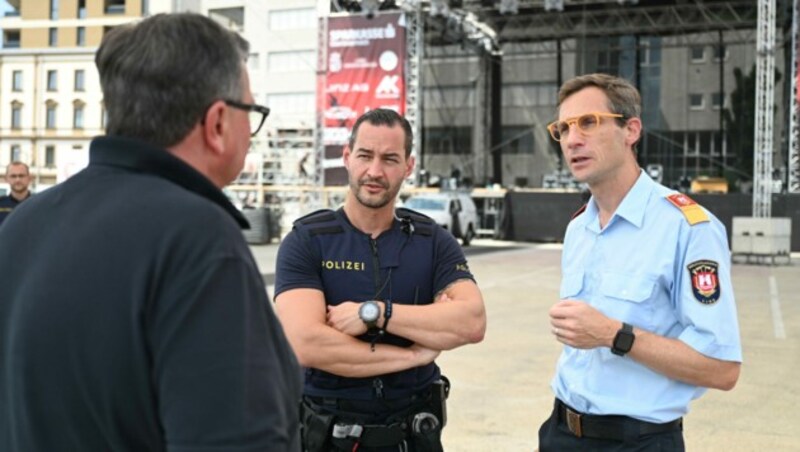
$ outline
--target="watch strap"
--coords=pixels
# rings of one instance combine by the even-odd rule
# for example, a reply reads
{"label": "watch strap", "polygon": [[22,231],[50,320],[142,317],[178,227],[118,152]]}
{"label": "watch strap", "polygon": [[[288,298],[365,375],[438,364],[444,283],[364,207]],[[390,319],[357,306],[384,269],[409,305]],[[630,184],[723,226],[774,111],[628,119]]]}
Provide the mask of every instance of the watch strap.
{"label": "watch strap", "polygon": [[392,316],[393,307],[391,299],[384,300],[384,321],[383,325],[381,329],[385,333],[388,326],[389,321]]}

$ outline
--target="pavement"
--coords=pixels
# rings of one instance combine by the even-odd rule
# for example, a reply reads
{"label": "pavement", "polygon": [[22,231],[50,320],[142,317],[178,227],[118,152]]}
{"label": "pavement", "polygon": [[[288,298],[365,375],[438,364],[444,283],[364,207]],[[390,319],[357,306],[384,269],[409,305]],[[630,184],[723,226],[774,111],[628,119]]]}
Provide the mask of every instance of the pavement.
{"label": "pavement", "polygon": [[[464,249],[485,299],[488,322],[487,333],[484,342],[442,353],[437,362],[453,384],[448,406],[448,424],[444,431],[444,445],[447,452],[532,451],[537,447],[537,431],[552,409],[553,395],[549,385],[561,347],[550,334],[548,309],[559,297],[561,245],[505,242],[481,239]],[[731,268],[743,346],[744,362],[737,386],[730,392],[711,390],[691,404],[684,426],[687,451],[800,451],[800,411],[796,408],[800,400],[800,255],[795,254],[790,265],[777,266],[736,264]],[[251,246],[271,296],[277,244]]]}

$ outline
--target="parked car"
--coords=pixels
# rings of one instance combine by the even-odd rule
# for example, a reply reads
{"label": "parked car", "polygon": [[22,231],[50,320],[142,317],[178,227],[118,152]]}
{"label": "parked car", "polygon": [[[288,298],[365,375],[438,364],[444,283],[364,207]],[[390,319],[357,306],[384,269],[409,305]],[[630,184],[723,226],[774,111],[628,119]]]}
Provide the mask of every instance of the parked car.
{"label": "parked car", "polygon": [[463,246],[469,246],[478,227],[478,220],[477,209],[474,202],[467,193],[457,192],[443,192],[439,193],[420,194],[411,196],[404,202],[403,207],[410,209],[431,217],[434,221],[448,230],[457,238],[461,238]]}

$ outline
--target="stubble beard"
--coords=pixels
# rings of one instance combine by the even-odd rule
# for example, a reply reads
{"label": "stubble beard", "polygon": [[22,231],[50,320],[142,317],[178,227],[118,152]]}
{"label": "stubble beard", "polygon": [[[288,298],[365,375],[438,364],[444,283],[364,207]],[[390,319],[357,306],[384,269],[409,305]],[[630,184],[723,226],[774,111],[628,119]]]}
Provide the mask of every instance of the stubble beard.
{"label": "stubble beard", "polygon": [[[399,187],[394,190],[388,182],[377,180],[364,179],[350,184],[352,190],[357,201],[362,205],[368,208],[377,209],[383,208],[393,200],[399,190]],[[363,193],[361,189],[366,183],[377,183],[384,187],[385,193],[376,199],[370,197],[370,195]]]}

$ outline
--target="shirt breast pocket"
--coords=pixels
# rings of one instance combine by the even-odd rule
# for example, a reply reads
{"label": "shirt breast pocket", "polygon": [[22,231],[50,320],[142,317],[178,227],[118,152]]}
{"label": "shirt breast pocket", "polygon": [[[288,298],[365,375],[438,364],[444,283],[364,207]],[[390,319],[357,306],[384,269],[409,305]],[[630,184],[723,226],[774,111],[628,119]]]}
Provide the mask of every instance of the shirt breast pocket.
{"label": "shirt breast pocket", "polygon": [[657,278],[644,274],[630,274],[604,273],[600,287],[600,291],[605,300],[603,304],[605,315],[648,330],[653,330],[654,316],[654,306],[652,298],[657,285]]}
{"label": "shirt breast pocket", "polygon": [[560,299],[577,298],[583,287],[583,272],[578,274],[566,275],[562,277],[560,292]]}

